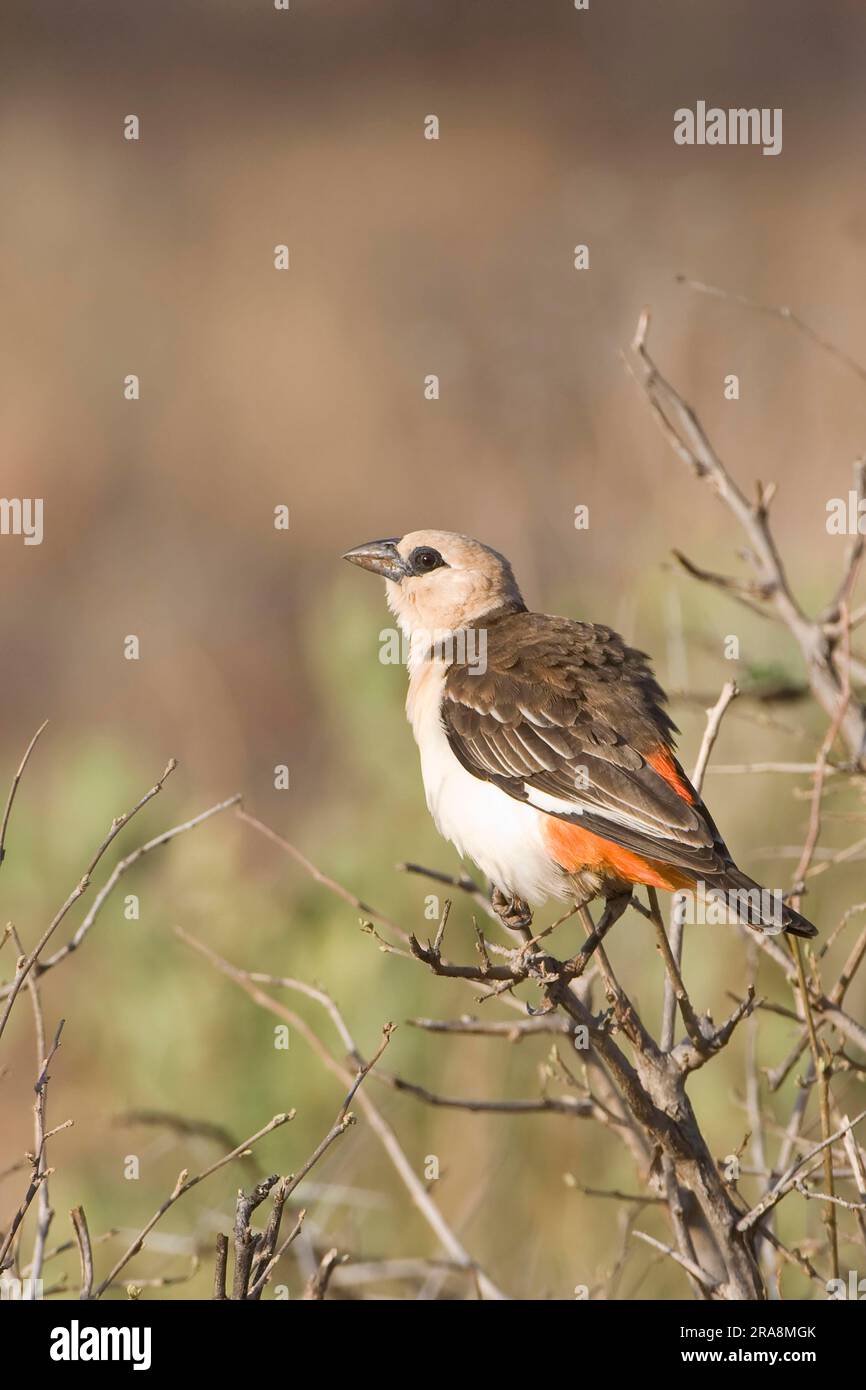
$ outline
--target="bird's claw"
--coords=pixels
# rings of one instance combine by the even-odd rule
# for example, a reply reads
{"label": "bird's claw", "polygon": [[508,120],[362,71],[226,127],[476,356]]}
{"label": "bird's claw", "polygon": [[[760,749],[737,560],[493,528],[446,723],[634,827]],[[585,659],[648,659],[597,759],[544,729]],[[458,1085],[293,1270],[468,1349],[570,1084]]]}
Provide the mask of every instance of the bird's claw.
{"label": "bird's claw", "polygon": [[531,926],[533,918],[532,912],[527,903],[516,897],[507,895],[497,888],[493,888],[491,896],[491,903],[495,912],[504,926],[511,930],[518,931],[526,930]]}

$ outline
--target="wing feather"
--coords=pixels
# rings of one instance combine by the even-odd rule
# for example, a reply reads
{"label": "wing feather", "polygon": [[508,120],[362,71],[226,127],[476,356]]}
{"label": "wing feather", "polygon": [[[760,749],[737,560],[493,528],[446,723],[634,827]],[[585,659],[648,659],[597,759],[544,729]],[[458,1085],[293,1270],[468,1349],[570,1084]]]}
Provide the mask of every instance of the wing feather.
{"label": "wing feather", "polygon": [[[608,628],[530,613],[515,613],[494,620],[487,628],[486,666],[456,664],[448,668],[441,717],[453,752],[472,775],[498,784],[508,794],[635,851],[700,876],[721,873],[732,862],[717,829],[674,758],[673,725],[664,708],[665,696],[655,681],[645,654],[630,648]],[[662,752],[674,773],[666,778],[653,764]]]}

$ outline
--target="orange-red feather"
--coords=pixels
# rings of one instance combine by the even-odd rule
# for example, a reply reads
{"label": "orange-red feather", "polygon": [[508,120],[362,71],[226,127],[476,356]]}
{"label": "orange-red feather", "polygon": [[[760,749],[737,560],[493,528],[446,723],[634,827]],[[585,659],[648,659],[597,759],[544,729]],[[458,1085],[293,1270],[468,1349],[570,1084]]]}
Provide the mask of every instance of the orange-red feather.
{"label": "orange-red feather", "polygon": [[[694,881],[670,865],[658,862],[615,844],[573,823],[547,815],[542,826],[546,844],[553,858],[565,871],[573,873],[589,870],[628,882],[673,891],[689,887]],[[695,804],[696,797],[669,750],[663,745],[645,756],[646,760],[665,781],[690,804]]]}

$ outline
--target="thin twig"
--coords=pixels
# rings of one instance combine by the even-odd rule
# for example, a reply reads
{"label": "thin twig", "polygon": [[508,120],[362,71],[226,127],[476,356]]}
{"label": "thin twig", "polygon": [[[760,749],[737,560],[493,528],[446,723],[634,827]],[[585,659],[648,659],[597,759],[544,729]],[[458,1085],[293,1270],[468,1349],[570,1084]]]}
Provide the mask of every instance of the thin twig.
{"label": "thin twig", "polygon": [[675,280],[687,288],[709,296],[727,300],[753,311],[786,322],[813,342],[818,347],[841,362],[861,380],[866,381],[866,368],[854,358],[812,327],[787,305],[778,306],[765,304],[738,293],[678,274]]}
{"label": "thin twig", "polygon": [[80,1300],[88,1300],[91,1296],[94,1275],[92,1249],[86,1217],[82,1206],[77,1206],[71,1210],[70,1215],[76,1240],[78,1245],[81,1270],[81,1287],[79,1296]]}
{"label": "thin twig", "polygon": [[314,880],[356,909],[380,922],[399,937],[406,945],[410,936],[397,924],[345,888],[320,870],[295,846],[264,823],[241,808],[234,813],[241,820],[292,857]]}
{"label": "thin twig", "polygon": [[269,1123],[232,1151],[222,1157],[199,1174],[189,1177],[186,1169],[182,1170],[172,1191],[149,1220],[92,1295],[96,1300],[101,1296],[126,1265],[141,1249],[147,1236],[166,1212],[184,1195],[195,1186],[243,1154],[262,1138],[293,1119],[296,1112],[292,1111],[275,1115]]}
{"label": "thin twig", "polygon": [[5,858],[5,845],[7,830],[12,808],[21,778],[36,744],[49,721],[45,720],[33,736],[25,752],[11,783],[0,827],[0,866]]}
{"label": "thin twig", "polygon": [[91,859],[83,875],[56,914],[34,949],[23,961],[19,962],[14,980],[9,987],[5,1010],[0,1018],[0,1037],[4,1030],[16,998],[20,989],[39,957],[44,947],[73,905],[89,887],[93,872],[112,842],[129,821],[154,797],[161,791],[165,782],[177,765],[176,759],[171,759],[161,777],[155,784],[131,809],[114,820],[107,834]]}
{"label": "thin twig", "polygon": [[[34,973],[40,977],[78,949],[89,932],[120,878],[142,857],[169,843],[178,836],[200,825],[212,817],[237,804],[241,798],[239,793],[218,803],[186,821],[160,833],[118,862],[109,877],[96,895],[90,908],[70,940],[51,955],[37,962]],[[12,984],[0,987],[0,998],[6,998],[13,988]]]}
{"label": "thin twig", "polygon": [[[476,1270],[480,1286],[486,1298],[501,1299],[505,1296],[485,1273],[481,1271],[450,1228],[402,1149],[394,1131],[364,1091],[358,1093],[358,1102],[373,1130],[391,1160],[413,1201],[452,1259],[466,1269]],[[344,1083],[351,1084],[353,1079],[301,1017],[263,991],[252,981],[247,973],[219,956],[211,949],[178,927],[177,934],[243,990],[259,1005],[290,1024],[309,1044],[329,1071]],[[353,1044],[352,1052],[356,1058],[359,1054]]]}
{"label": "thin twig", "polygon": [[710,1291],[718,1288],[718,1281],[715,1280],[694,1261],[683,1255],[646,1233],[635,1230],[632,1234],[660,1251],[682,1266],[697,1282]]}
{"label": "thin twig", "polygon": [[306,1209],[300,1209],[295,1226],[289,1235],[274,1253],[256,1279],[247,1296],[249,1300],[258,1299],[266,1285],[272,1272],[284,1254],[297,1238],[301,1232],[306,1215]]}
{"label": "thin twig", "polygon": [[843,1138],[846,1132],[851,1131],[866,1117],[866,1109],[850,1121],[846,1121],[841,1128],[819,1143],[814,1145],[791,1166],[777,1181],[772,1188],[737,1224],[737,1229],[743,1232],[747,1231],[786,1195],[795,1187],[803,1168],[826,1149]]}
{"label": "thin twig", "polygon": [[335,1269],[347,1260],[348,1256],[340,1253],[336,1248],[332,1248],[324,1256],[314,1274],[309,1281],[302,1296],[302,1300],[320,1300],[324,1298],[332,1275]]}

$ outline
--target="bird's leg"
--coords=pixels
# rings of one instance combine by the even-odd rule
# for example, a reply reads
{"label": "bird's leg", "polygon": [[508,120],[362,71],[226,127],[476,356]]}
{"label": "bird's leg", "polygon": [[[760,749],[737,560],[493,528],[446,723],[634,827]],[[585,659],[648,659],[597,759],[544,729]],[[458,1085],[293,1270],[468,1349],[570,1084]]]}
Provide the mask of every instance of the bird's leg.
{"label": "bird's leg", "polygon": [[606,899],[603,913],[597,925],[593,927],[591,917],[586,906],[580,909],[580,914],[588,930],[587,938],[579,953],[566,965],[567,973],[570,978],[577,978],[582,974],[593,955],[613,925],[617,922],[631,902],[632,897],[630,889]]}
{"label": "bird's leg", "polygon": [[509,896],[494,886],[491,895],[491,904],[496,914],[504,926],[510,930],[523,933],[531,927],[533,918],[531,910],[526,902],[515,896]]}

